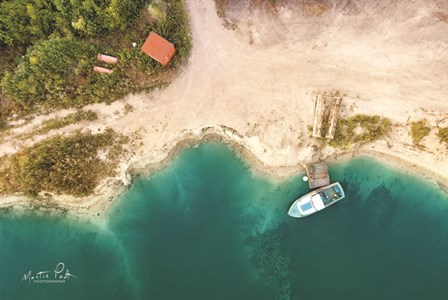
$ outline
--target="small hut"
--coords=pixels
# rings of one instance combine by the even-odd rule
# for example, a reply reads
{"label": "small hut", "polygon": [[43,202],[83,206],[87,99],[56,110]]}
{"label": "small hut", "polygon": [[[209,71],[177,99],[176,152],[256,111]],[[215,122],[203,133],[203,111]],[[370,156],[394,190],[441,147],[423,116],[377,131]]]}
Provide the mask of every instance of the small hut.
{"label": "small hut", "polygon": [[173,44],[169,42],[154,32],[151,32],[141,49],[143,52],[160,63],[165,67],[169,62],[173,56],[175,52],[175,48]]}

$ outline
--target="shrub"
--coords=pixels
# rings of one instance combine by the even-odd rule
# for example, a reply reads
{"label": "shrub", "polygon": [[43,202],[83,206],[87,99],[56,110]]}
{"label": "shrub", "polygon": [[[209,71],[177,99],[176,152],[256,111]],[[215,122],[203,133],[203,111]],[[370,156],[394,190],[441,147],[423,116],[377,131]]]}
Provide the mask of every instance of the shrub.
{"label": "shrub", "polygon": [[439,139],[440,143],[444,143],[443,142],[448,144],[448,127],[444,127],[446,128],[439,128],[437,135]]}
{"label": "shrub", "polygon": [[425,137],[430,133],[431,129],[428,125],[428,122],[426,119],[424,119],[414,122],[411,122],[411,134],[413,142],[416,145],[420,144],[420,143],[424,137]]}
{"label": "shrub", "polygon": [[[391,131],[391,123],[389,119],[374,115],[371,116],[367,115],[358,114],[348,119],[339,119],[336,130],[334,139],[328,143],[332,146],[342,148],[348,148],[351,144],[361,142],[371,142],[382,138]],[[356,129],[360,129],[358,133]]]}
{"label": "shrub", "polygon": [[[94,135],[90,133],[84,133],[78,132],[72,136],[66,137],[59,136],[40,142],[13,155],[7,159],[3,158],[0,170],[0,193],[23,192],[34,195],[41,191],[46,191],[81,196],[90,194],[104,176],[111,175],[116,165],[116,161],[110,159],[123,151],[119,144],[125,141],[110,129],[103,133]],[[99,157],[100,150],[107,154],[106,159]]]}

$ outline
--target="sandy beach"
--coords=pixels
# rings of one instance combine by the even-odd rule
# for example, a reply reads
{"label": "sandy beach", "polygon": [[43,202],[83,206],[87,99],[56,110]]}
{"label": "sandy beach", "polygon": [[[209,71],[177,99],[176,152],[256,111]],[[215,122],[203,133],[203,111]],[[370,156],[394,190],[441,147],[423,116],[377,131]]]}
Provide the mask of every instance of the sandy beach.
{"label": "sandy beach", "polygon": [[[0,198],[0,207],[30,207],[57,208],[76,215],[91,217],[101,215],[110,207],[117,195],[124,191],[135,174],[154,172],[165,166],[180,149],[206,140],[219,140],[229,144],[258,172],[266,173],[275,178],[283,178],[303,171],[303,164],[310,161],[316,140],[311,138],[308,127],[313,123],[314,98],[318,93],[337,92],[343,96],[342,118],[359,113],[380,115],[389,118],[394,124],[391,134],[384,140],[357,146],[347,152],[329,147],[322,148],[320,158],[332,161],[363,155],[372,156],[407,172],[415,173],[437,182],[442,186],[448,185],[448,145],[440,144],[436,137],[437,127],[448,127],[448,16],[448,3],[439,0],[410,2],[399,1],[389,4],[339,2],[318,15],[308,13],[300,1],[292,1],[275,12],[236,5],[229,9],[229,19],[237,25],[237,30],[226,29],[217,15],[213,1],[187,0],[194,46],[191,57],[171,84],[165,89],[126,97],[111,104],[96,104],[85,108],[98,112],[99,120],[89,123],[72,125],[31,140],[17,140],[5,138],[0,145],[0,155],[16,152],[22,147],[57,133],[66,134],[80,128],[90,129],[95,133],[109,127],[122,134],[134,137],[134,149],[120,164],[117,177],[105,179],[90,197],[82,198],[55,196],[34,202],[21,196],[8,196]],[[412,145],[409,123],[426,117],[433,130],[422,142],[424,149]],[[59,111],[14,127],[11,134],[26,132],[44,120],[67,114],[69,111]],[[133,107],[132,111],[125,110],[126,105]]]}

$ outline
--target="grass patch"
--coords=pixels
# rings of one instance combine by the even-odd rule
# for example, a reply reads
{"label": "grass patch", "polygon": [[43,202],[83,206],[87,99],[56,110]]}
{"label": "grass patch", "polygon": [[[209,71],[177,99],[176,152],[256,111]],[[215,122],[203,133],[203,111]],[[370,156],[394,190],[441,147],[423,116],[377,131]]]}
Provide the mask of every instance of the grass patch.
{"label": "grass patch", "polygon": [[117,134],[112,129],[107,129],[104,133],[96,134],[78,132],[71,136],[65,137],[59,136],[40,142],[9,157],[3,157],[0,161],[0,193],[5,194],[21,192],[31,195],[44,191],[77,196],[85,196],[91,194],[102,178],[113,175],[118,159],[124,152],[122,144],[127,142],[127,139]]}
{"label": "grass patch", "polygon": [[388,134],[391,130],[391,122],[389,119],[376,115],[367,115],[357,114],[357,115],[344,119],[339,119],[336,129],[335,138],[328,143],[334,147],[345,149],[356,143],[371,142],[382,138]]}
{"label": "grass patch", "polygon": [[89,110],[85,111],[81,110],[76,112],[59,119],[54,119],[48,120],[43,122],[40,128],[33,133],[40,135],[47,133],[52,130],[59,129],[72,124],[78,123],[82,121],[93,121],[98,119],[97,113]]}
{"label": "grass patch", "polygon": [[237,30],[238,26],[230,21],[227,17],[227,12],[229,5],[229,0],[214,0],[217,13],[217,14],[221,19],[225,28],[233,30]]}
{"label": "grass patch", "polygon": [[226,14],[228,6],[228,0],[214,0],[218,16],[224,20],[226,19]]}
{"label": "grass patch", "polygon": [[30,132],[23,133],[15,136],[16,139],[20,139],[22,140],[31,138],[36,135],[43,135],[49,132],[49,131],[59,129],[72,124],[78,123],[84,121],[93,121],[98,119],[97,112],[80,110],[76,112],[68,115],[62,118],[51,119],[43,122],[42,123],[39,128]]}
{"label": "grass patch", "polygon": [[306,5],[304,9],[305,12],[307,16],[320,16],[329,10],[330,6],[328,4],[318,3],[316,4]]}
{"label": "grass patch", "polygon": [[425,137],[430,133],[431,129],[428,124],[428,122],[425,118],[415,122],[411,122],[411,134],[414,145],[420,145],[420,143],[423,139]]}

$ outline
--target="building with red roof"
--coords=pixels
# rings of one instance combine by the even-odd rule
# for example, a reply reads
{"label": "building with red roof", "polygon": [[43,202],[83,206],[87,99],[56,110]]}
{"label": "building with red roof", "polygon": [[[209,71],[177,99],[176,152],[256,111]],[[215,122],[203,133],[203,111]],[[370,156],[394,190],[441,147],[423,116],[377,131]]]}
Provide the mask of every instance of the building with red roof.
{"label": "building with red roof", "polygon": [[175,48],[173,44],[169,42],[156,33],[155,32],[151,32],[141,49],[143,52],[160,63],[165,67],[169,62],[173,56],[175,52]]}

